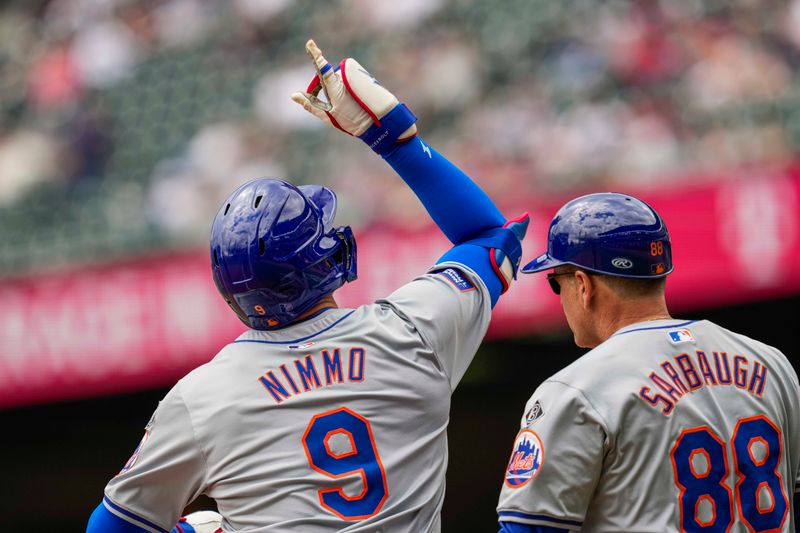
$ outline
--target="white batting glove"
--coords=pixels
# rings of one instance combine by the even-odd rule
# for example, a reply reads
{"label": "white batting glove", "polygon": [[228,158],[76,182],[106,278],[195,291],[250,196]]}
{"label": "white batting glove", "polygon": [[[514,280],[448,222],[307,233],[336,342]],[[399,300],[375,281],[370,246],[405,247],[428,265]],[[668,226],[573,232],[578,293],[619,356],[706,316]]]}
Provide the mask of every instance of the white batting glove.
{"label": "white batting glove", "polygon": [[[394,149],[397,143],[406,141],[417,135],[416,118],[405,104],[400,103],[394,95],[383,87],[353,58],[345,58],[336,69],[326,60],[313,40],[306,42],[306,50],[313,62],[317,72],[305,93],[297,92],[291,95],[292,100],[301,105],[307,111],[330,125],[362,140],[382,156]],[[327,101],[318,98],[320,91],[324,92]]]}
{"label": "white batting glove", "polygon": [[528,212],[526,212],[521,215],[513,219],[508,220],[503,228],[509,231],[513,238],[507,240],[509,244],[506,250],[492,247],[490,250],[490,261],[495,272],[499,274],[502,287],[501,294],[506,292],[513,281],[517,279],[518,272],[522,254],[522,244],[527,232],[530,220]]}
{"label": "white batting glove", "polygon": [[198,511],[181,518],[171,533],[222,533],[221,523],[222,519],[221,515],[213,511]]}

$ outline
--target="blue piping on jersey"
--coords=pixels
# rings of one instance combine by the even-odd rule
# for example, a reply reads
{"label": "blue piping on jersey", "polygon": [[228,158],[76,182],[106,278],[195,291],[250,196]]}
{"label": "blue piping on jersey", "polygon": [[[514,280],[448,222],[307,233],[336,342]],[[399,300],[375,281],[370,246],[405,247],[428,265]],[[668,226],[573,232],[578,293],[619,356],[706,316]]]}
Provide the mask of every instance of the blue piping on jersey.
{"label": "blue piping on jersey", "polygon": [[140,517],[132,512],[127,510],[123,508],[111,501],[108,497],[104,497],[103,501],[107,505],[112,508],[116,511],[145,525],[158,531],[164,533],[171,533],[167,530],[147,520]]}
{"label": "blue piping on jersey", "polygon": [[499,526],[500,528],[498,533],[566,533],[568,530],[561,527],[556,527],[541,525],[540,524],[534,525],[524,523],[508,521],[500,521]]}
{"label": "blue piping on jersey", "polygon": [[647,327],[634,329],[626,331],[615,333],[612,337],[629,333],[639,331],[651,330],[664,329],[669,329],[682,327],[699,321],[697,320],[691,320],[678,324],[667,325],[661,326]]}
{"label": "blue piping on jersey", "polygon": [[559,519],[544,515],[521,513],[523,512],[509,511],[499,511],[498,514],[500,518],[507,517],[511,517],[550,522],[560,524],[576,526],[582,526],[582,522],[578,521]]}
{"label": "blue piping on jersey", "polygon": [[291,344],[301,342],[312,338],[332,328],[353,314],[356,310],[353,310],[348,313],[327,327],[308,336],[296,339],[284,341],[272,341],[260,340],[242,339],[233,341],[233,343],[242,343],[246,342],[253,343],[278,344]]}

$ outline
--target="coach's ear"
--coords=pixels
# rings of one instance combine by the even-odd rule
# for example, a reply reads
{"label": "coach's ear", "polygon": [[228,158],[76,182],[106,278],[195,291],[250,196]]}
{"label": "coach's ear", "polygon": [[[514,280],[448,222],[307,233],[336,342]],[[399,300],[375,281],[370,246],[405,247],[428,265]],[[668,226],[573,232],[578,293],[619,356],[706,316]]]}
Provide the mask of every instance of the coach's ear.
{"label": "coach's ear", "polygon": [[598,284],[596,280],[592,278],[589,274],[581,270],[577,270],[574,274],[577,294],[580,300],[582,308],[587,311],[591,308],[593,302],[596,298],[598,289]]}

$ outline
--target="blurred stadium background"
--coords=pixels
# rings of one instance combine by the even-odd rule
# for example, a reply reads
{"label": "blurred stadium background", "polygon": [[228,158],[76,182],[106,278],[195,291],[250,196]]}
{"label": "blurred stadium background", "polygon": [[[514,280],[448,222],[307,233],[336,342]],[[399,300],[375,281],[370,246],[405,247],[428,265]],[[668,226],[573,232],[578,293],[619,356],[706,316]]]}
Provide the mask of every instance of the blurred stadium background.
{"label": "blurred stadium background", "polygon": [[[185,372],[207,360],[243,328],[214,292],[205,249],[210,223],[221,200],[242,181],[262,175],[288,176],[296,183],[324,183],[339,193],[339,222],[353,225],[359,240],[360,280],[342,290],[341,303],[352,307],[385,294],[431,264],[446,245],[415,198],[387,166],[357,142],[323,128],[288,99],[289,92],[305,88],[312,73],[302,45],[313,36],[331,60],[347,55],[356,57],[417,113],[423,137],[473,176],[510,216],[527,209],[534,216],[525,258],[540,253],[551,215],[570,196],[603,190],[630,192],[650,201],[664,216],[672,231],[677,269],[668,284],[668,300],[676,316],[709,319],[779,347],[798,365],[796,334],[800,319],[800,1],[744,0],[434,0],[313,2],[309,0],[5,0],[0,3],[0,409],[4,520],[15,531],[80,531],[109,478],[125,463],[160,396]],[[453,400],[445,531],[491,531],[502,472],[525,400],[544,378],[580,355],[543,278],[528,276],[499,305],[488,340]]]}

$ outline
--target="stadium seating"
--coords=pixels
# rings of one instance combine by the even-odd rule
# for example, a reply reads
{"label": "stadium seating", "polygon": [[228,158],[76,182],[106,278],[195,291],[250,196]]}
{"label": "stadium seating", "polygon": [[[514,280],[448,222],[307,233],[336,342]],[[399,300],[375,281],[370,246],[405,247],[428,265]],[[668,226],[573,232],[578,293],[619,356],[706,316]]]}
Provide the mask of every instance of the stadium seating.
{"label": "stadium seating", "polygon": [[[332,56],[356,56],[416,109],[424,136],[472,173],[494,196],[543,195],[630,184],[658,187],[692,178],[694,172],[790,163],[800,143],[800,86],[792,71],[800,59],[800,27],[797,3],[618,1],[613,2],[514,0],[502,4],[469,0],[403,2],[402,16],[393,17],[381,3],[353,0],[325,4],[303,1],[210,3],[184,0],[157,2],[108,2],[108,10],[81,11],[80,2],[10,2],[0,8],[0,27],[13,29],[16,38],[0,42],[0,173],[1,274],[134,255],[153,248],[202,246],[217,204],[234,184],[262,173],[280,174],[299,182],[324,182],[338,191],[351,225],[366,226],[389,216],[397,223],[418,224],[421,207],[396,184],[390,172],[357,144],[327,134],[293,108],[287,93],[304,87],[310,76],[302,50],[305,39],[313,35]],[[87,61],[87,49],[100,56]]]}

